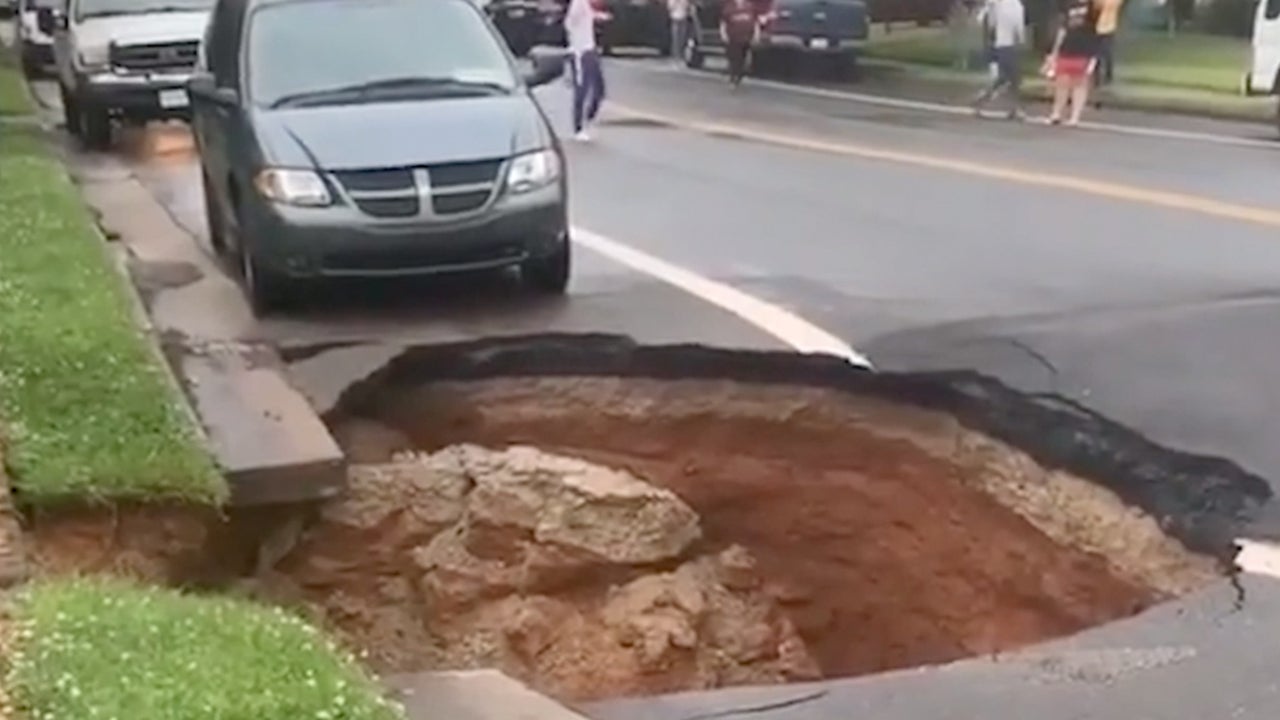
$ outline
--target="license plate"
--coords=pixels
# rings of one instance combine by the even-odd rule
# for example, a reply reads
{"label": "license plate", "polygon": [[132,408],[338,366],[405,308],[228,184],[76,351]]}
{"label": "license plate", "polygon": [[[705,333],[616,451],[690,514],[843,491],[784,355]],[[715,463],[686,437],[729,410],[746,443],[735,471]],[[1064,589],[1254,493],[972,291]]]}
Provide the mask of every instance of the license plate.
{"label": "license plate", "polygon": [[829,47],[829,43],[828,39],[824,38],[815,38],[810,40],[810,47],[814,49],[826,49]]}
{"label": "license plate", "polygon": [[178,109],[187,107],[189,103],[188,95],[185,89],[172,89],[159,91],[158,98],[160,107],[164,109]]}
{"label": "license plate", "polygon": [[517,19],[525,17],[526,11],[523,9],[513,9],[508,12],[508,17],[513,19]]}

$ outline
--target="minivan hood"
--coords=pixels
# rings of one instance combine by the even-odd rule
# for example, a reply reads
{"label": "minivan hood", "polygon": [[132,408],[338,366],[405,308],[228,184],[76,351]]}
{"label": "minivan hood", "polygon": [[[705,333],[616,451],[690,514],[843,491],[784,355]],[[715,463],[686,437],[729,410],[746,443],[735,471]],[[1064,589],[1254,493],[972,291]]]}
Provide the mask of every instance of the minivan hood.
{"label": "minivan hood", "polygon": [[512,95],[328,106],[259,111],[254,121],[268,163],[288,167],[309,167],[316,161],[323,170],[400,167],[500,158],[549,146],[550,133],[532,98],[520,91]]}
{"label": "minivan hood", "polygon": [[209,11],[191,11],[124,15],[98,18],[87,18],[76,25],[77,42],[83,46],[105,46],[113,41],[118,45],[137,45],[199,41],[203,36],[209,17]]}

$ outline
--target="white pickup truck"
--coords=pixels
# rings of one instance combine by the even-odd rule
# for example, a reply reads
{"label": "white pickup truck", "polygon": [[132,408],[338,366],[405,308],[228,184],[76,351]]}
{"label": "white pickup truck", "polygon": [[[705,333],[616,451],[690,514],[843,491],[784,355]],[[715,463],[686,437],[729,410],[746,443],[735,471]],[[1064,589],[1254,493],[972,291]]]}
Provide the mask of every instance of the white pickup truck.
{"label": "white pickup truck", "polygon": [[111,143],[113,121],[140,123],[154,120],[189,119],[190,103],[185,86],[197,60],[198,51],[214,0],[64,0],[55,8],[40,8],[38,18],[40,29],[54,37],[54,54],[67,129],[92,149],[106,149]]}

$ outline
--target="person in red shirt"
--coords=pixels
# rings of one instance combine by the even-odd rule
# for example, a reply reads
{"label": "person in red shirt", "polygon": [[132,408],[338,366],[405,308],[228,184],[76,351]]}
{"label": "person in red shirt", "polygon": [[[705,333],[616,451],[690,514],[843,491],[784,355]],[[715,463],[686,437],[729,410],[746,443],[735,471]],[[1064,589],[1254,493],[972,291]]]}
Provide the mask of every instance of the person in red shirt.
{"label": "person in red shirt", "polygon": [[746,72],[748,56],[759,26],[759,16],[757,4],[751,0],[724,0],[720,26],[721,37],[726,47],[726,54],[729,66],[729,78],[734,88],[740,85]]}

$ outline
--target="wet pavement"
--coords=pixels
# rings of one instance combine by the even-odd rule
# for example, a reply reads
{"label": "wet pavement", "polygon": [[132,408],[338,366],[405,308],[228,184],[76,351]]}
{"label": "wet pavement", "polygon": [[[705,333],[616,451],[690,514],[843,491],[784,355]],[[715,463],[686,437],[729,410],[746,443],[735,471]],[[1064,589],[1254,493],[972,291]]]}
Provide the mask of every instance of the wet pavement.
{"label": "wet pavement", "polygon": [[[1269,480],[1280,479],[1280,370],[1273,359],[1280,354],[1280,262],[1274,189],[1280,150],[1260,127],[1199,120],[1154,120],[1146,124],[1186,137],[1102,128],[1069,131],[975,119],[958,113],[875,105],[756,84],[733,94],[710,75],[676,72],[653,61],[629,61],[608,65],[614,108],[593,144],[568,146],[574,225],[791,312],[846,341],[882,369],[975,369],[1023,389],[1064,394],[1170,447],[1228,458]],[[1275,717],[1274,655],[1243,643],[1280,618],[1280,585],[1252,576],[1243,610],[1225,584],[1190,600],[1071,641],[1110,648],[1191,647],[1174,661],[1155,664],[1104,657],[1040,694],[1016,689],[1021,682],[1046,676],[1041,666],[991,663],[826,687],[824,701],[786,704],[805,689],[788,688],[609,705],[596,711],[617,720],[704,717],[762,703],[768,718],[1032,716],[1043,717]],[[301,349],[337,342],[384,349],[501,334],[606,332],[629,335],[644,343],[700,343],[723,347],[778,348],[784,345],[766,317],[730,311],[646,271],[579,247],[577,272],[567,299],[534,301],[501,277],[337,290],[299,316],[256,323],[245,315],[229,278],[215,294],[237,319],[219,330],[230,337]],[[126,136],[119,159],[207,255],[198,167],[180,126]],[[322,395],[368,371],[348,347],[298,361],[298,380]],[[565,128],[566,91],[557,85],[540,93],[559,128]],[[1280,536],[1280,517],[1265,515],[1249,535]],[[1128,123],[1133,114],[1095,115],[1103,123]]]}

